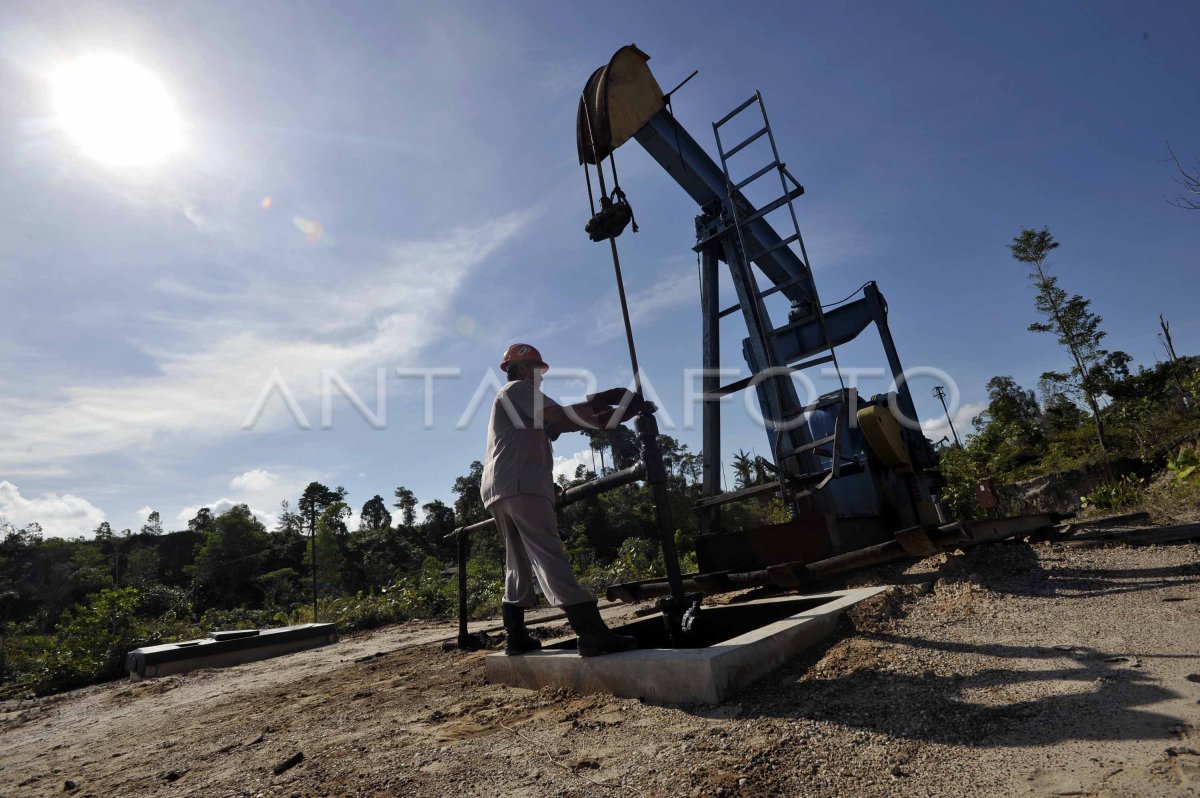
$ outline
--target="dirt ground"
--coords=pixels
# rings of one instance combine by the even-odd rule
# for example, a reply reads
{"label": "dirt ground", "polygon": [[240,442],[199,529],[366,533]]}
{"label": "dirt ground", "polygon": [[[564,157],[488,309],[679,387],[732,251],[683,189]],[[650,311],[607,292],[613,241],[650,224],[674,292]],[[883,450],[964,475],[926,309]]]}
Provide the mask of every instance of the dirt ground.
{"label": "dirt ground", "polygon": [[347,639],[334,646],[225,670],[209,670],[137,683],[110,683],[50,698],[0,703],[0,790],[4,795],[147,796],[768,796],[1183,796],[1200,794],[1200,545],[1087,548],[1008,542],[930,558],[909,567],[880,568],[856,577],[854,584],[894,584],[894,590],[856,608],[828,644],[757,682],[721,707],[680,707],[548,690],[526,691],[485,683],[482,653],[443,652],[439,642],[453,631],[448,624],[410,623]]}

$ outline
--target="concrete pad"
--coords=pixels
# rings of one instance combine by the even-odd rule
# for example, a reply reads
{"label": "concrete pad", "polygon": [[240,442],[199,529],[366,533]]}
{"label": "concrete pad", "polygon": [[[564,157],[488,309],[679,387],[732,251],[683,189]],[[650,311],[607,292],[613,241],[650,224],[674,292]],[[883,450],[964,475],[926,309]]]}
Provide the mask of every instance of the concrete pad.
{"label": "concrete pad", "polygon": [[[889,589],[881,586],[806,596],[786,596],[733,605],[705,607],[700,615],[710,637],[720,637],[722,628],[734,635],[699,649],[648,648],[583,659],[575,651],[573,638],[521,656],[489,655],[484,660],[489,681],[525,688],[564,687],[581,693],[598,692],[665,703],[716,704],[829,635],[846,608]],[[648,640],[665,638],[659,613],[614,630]],[[747,631],[741,631],[756,619],[777,618]]]}
{"label": "concrete pad", "polygon": [[301,625],[256,630],[234,630],[210,633],[209,638],[137,648],[126,655],[126,665],[131,681],[186,672],[202,668],[227,667],[283,655],[331,644],[338,641],[336,626],[332,623],[310,623]]}

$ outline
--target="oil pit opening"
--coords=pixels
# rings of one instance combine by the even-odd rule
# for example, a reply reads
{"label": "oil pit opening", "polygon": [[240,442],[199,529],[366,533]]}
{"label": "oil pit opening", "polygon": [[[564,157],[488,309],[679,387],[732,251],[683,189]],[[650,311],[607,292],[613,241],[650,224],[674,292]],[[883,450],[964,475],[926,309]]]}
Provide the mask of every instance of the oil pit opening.
{"label": "oil pit opening", "polygon": [[[685,646],[672,646],[662,615],[656,614],[625,625],[611,627],[616,634],[631,635],[637,639],[639,649],[701,649],[720,644],[761,628],[828,603],[828,598],[802,596],[766,603],[708,606],[701,605],[701,609]],[[576,638],[571,638],[546,646],[550,650],[575,650]]]}

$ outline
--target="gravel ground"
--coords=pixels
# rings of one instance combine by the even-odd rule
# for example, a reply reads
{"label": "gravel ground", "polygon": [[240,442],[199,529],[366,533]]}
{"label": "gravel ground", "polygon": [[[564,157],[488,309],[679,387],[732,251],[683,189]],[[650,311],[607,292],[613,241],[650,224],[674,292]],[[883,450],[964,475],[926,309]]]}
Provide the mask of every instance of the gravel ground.
{"label": "gravel ground", "polygon": [[1183,796],[1200,794],[1200,554],[1198,545],[1086,548],[1015,543],[987,546],[860,574],[853,585],[892,584],[894,589],[853,609],[830,643],[768,676],[719,707],[673,707],[555,690],[525,691],[485,683],[482,653],[443,652],[438,641],[453,631],[446,625],[414,623],[357,636],[331,647],[221,671],[209,670],[133,684],[111,683],[49,698],[0,703],[0,784],[5,795],[180,796],[736,796]]}

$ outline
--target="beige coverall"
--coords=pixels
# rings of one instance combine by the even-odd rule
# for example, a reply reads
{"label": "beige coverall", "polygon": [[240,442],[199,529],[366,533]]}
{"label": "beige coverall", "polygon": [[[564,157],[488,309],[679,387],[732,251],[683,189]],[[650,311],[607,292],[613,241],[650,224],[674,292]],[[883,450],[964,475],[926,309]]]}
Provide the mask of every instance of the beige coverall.
{"label": "beige coverall", "polygon": [[492,405],[481,486],[481,500],[494,518],[506,545],[506,577],[504,601],[527,609],[536,605],[532,577],[534,573],[551,606],[566,606],[595,600],[594,596],[579,584],[567,559],[558,530],[554,506],[553,457],[549,433],[541,422],[543,408],[558,405],[525,380],[513,380],[502,387]]}

